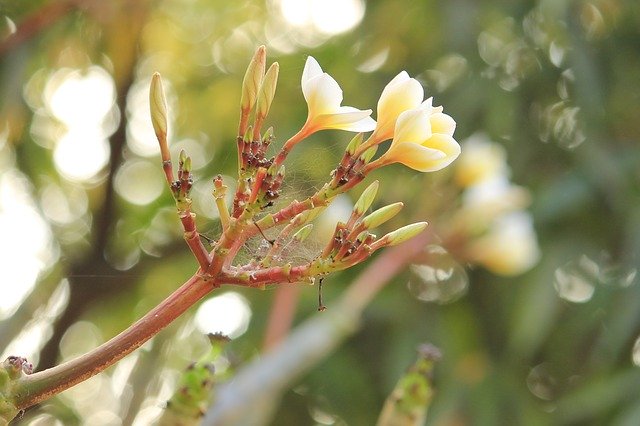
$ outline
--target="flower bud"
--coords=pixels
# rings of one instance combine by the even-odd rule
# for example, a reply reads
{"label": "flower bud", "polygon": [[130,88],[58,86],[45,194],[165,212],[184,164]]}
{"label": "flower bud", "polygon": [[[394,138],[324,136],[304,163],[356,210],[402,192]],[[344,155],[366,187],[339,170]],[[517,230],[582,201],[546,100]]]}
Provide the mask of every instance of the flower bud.
{"label": "flower bud", "polygon": [[243,137],[243,140],[245,144],[250,144],[252,141],[253,130],[252,126],[249,126],[246,131]]}
{"label": "flower bud", "polygon": [[346,149],[347,154],[352,155],[356,152],[357,149],[361,144],[363,140],[363,133],[358,133],[352,139],[348,145]]}
{"label": "flower bud", "polygon": [[274,132],[273,127],[269,127],[264,134],[262,138],[263,143],[268,144],[271,142],[274,136]]}
{"label": "flower bud", "polygon": [[187,173],[190,173],[192,169],[192,158],[187,156],[184,161],[183,163],[182,170]]}
{"label": "flower bud", "polygon": [[367,229],[375,228],[380,225],[394,217],[403,207],[403,202],[398,202],[393,204],[388,205],[377,210],[365,217],[362,221],[362,223],[365,227]]}
{"label": "flower bud", "polygon": [[379,186],[379,182],[376,180],[371,183],[363,192],[356,203],[353,210],[355,214],[359,217],[363,215],[369,208],[376,197]]}
{"label": "flower bud", "polygon": [[257,116],[263,118],[267,116],[276,91],[279,69],[279,65],[276,61],[270,67],[265,75],[261,85],[258,97],[257,110]]}
{"label": "flower bud", "polygon": [[378,147],[377,145],[368,149],[364,152],[360,158],[362,159],[365,164],[370,162],[373,157],[376,154]]}
{"label": "flower bud", "polygon": [[243,80],[241,99],[241,107],[243,111],[248,111],[252,109],[255,104],[260,86],[265,72],[266,54],[266,49],[264,45],[257,49],[248,67]]}
{"label": "flower bud", "polygon": [[427,222],[419,222],[413,224],[407,225],[392,232],[384,236],[382,239],[386,241],[386,246],[392,246],[397,245],[412,238],[422,232],[427,226]]}
{"label": "flower bud", "polygon": [[165,140],[167,133],[167,105],[160,74],[157,72],[153,74],[151,83],[149,96],[151,121],[156,135],[159,140]]}

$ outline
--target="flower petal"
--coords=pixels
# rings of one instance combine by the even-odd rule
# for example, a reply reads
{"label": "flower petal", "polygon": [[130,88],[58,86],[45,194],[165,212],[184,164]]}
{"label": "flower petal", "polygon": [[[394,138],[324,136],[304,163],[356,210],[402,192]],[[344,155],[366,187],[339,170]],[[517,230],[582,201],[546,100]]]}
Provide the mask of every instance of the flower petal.
{"label": "flower petal", "polygon": [[384,89],[378,102],[377,111],[378,126],[376,130],[377,136],[380,140],[392,139],[395,123],[398,117],[404,111],[418,107],[422,101],[424,94],[421,84],[416,80],[409,77],[407,73],[403,71],[396,76]]}
{"label": "flower petal", "polygon": [[390,148],[385,154],[391,162],[399,162],[415,170],[423,172],[427,172],[439,170],[447,165],[446,156],[444,152],[417,144],[411,143],[403,143]]}
{"label": "flower petal", "polygon": [[446,134],[452,137],[456,128],[456,123],[451,116],[440,112],[431,115],[430,120],[432,132],[435,133]]}
{"label": "flower petal", "polygon": [[424,111],[420,109],[413,109],[403,112],[397,119],[395,127],[395,134],[392,143],[392,147],[395,145],[405,143],[417,143],[419,144],[431,136],[431,127],[428,114]]}
{"label": "flower petal", "polygon": [[303,72],[301,82],[304,91],[304,86],[306,82],[307,82],[313,78],[323,74],[323,71],[318,62],[311,56],[309,56],[306,61],[305,66]]}
{"label": "flower petal", "polygon": [[445,154],[447,158],[447,162],[442,167],[446,166],[455,160],[460,154],[461,148],[457,141],[452,137],[447,134],[433,134],[431,138],[430,138],[421,145],[441,151]]}
{"label": "flower petal", "polygon": [[352,107],[342,106],[334,113],[319,115],[314,119],[314,123],[322,129],[340,129],[361,132],[365,132],[373,130],[377,124],[370,116],[373,110],[359,110]]}
{"label": "flower petal", "polygon": [[306,82],[306,87],[303,87],[303,93],[308,105],[309,112],[309,116],[313,116],[322,114],[331,113],[339,108],[343,98],[342,90],[336,81],[326,73],[322,73],[321,75],[317,76]]}

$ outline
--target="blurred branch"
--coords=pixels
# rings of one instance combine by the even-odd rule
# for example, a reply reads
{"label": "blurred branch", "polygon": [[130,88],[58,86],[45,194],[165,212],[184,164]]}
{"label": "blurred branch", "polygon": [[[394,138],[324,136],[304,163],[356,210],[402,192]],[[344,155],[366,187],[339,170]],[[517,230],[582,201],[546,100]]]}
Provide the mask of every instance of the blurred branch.
{"label": "blurred branch", "polygon": [[22,21],[17,27],[15,32],[0,42],[0,56],[2,56],[20,45],[54,24],[60,19],[79,6],[84,1],[80,0],[58,0],[49,2],[33,12],[25,18]]}
{"label": "blurred branch", "polygon": [[215,402],[208,411],[202,423],[204,425],[261,425],[266,423],[274,411],[282,393],[294,382],[337,348],[340,344],[357,330],[362,312],[380,290],[412,260],[421,251],[431,238],[432,233],[428,231],[403,244],[386,250],[371,263],[360,275],[337,302],[332,304],[330,311],[316,314],[296,328],[285,341],[262,357],[238,372],[233,381],[220,387]]}
{"label": "blurred branch", "polygon": [[278,287],[275,291],[274,299],[271,307],[264,338],[263,349],[265,352],[271,349],[281,341],[287,334],[291,328],[295,315],[301,289],[299,285],[284,285]]}

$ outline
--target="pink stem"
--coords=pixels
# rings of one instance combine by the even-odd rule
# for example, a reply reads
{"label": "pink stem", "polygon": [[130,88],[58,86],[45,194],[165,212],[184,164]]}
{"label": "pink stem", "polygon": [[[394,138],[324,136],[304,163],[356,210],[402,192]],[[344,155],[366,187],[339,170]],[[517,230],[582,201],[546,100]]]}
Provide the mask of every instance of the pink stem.
{"label": "pink stem", "polygon": [[101,372],[130,353],[148,340],[169,324],[204,296],[218,286],[212,281],[204,279],[198,275],[194,275],[166,299],[139,320],[124,331],[90,352],[81,356],[49,369],[29,375],[19,381],[19,388],[16,392],[15,404],[18,409],[25,409],[67,389]]}

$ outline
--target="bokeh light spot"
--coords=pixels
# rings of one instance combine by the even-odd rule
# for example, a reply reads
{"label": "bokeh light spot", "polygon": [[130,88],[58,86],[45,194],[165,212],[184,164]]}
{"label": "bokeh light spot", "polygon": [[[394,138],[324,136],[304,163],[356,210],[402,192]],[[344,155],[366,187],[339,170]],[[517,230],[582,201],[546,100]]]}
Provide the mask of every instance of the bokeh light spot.
{"label": "bokeh light spot", "polygon": [[287,22],[293,26],[298,27],[309,27],[323,34],[332,35],[343,33],[355,27],[362,20],[365,10],[365,6],[363,0],[281,0],[280,4],[280,8],[282,15]]}
{"label": "bokeh light spot", "polygon": [[204,302],[199,308],[195,317],[196,324],[199,330],[204,333],[211,333],[220,332],[232,338],[239,337],[247,330],[251,316],[251,311],[248,300],[237,292],[228,292],[219,296],[213,297]]}
{"label": "bokeh light spot", "polygon": [[119,170],[115,179],[115,189],[119,195],[129,202],[136,205],[146,205],[157,199],[162,193],[165,183],[165,178],[159,167],[147,161],[141,160],[128,160]]}
{"label": "bokeh light spot", "polygon": [[61,138],[58,142],[54,152],[54,162],[57,170],[66,178],[72,181],[84,181],[89,180],[95,176],[105,167],[108,162],[110,151],[110,147],[106,139],[97,132],[91,130],[85,127],[84,131],[80,130],[71,131]]}

